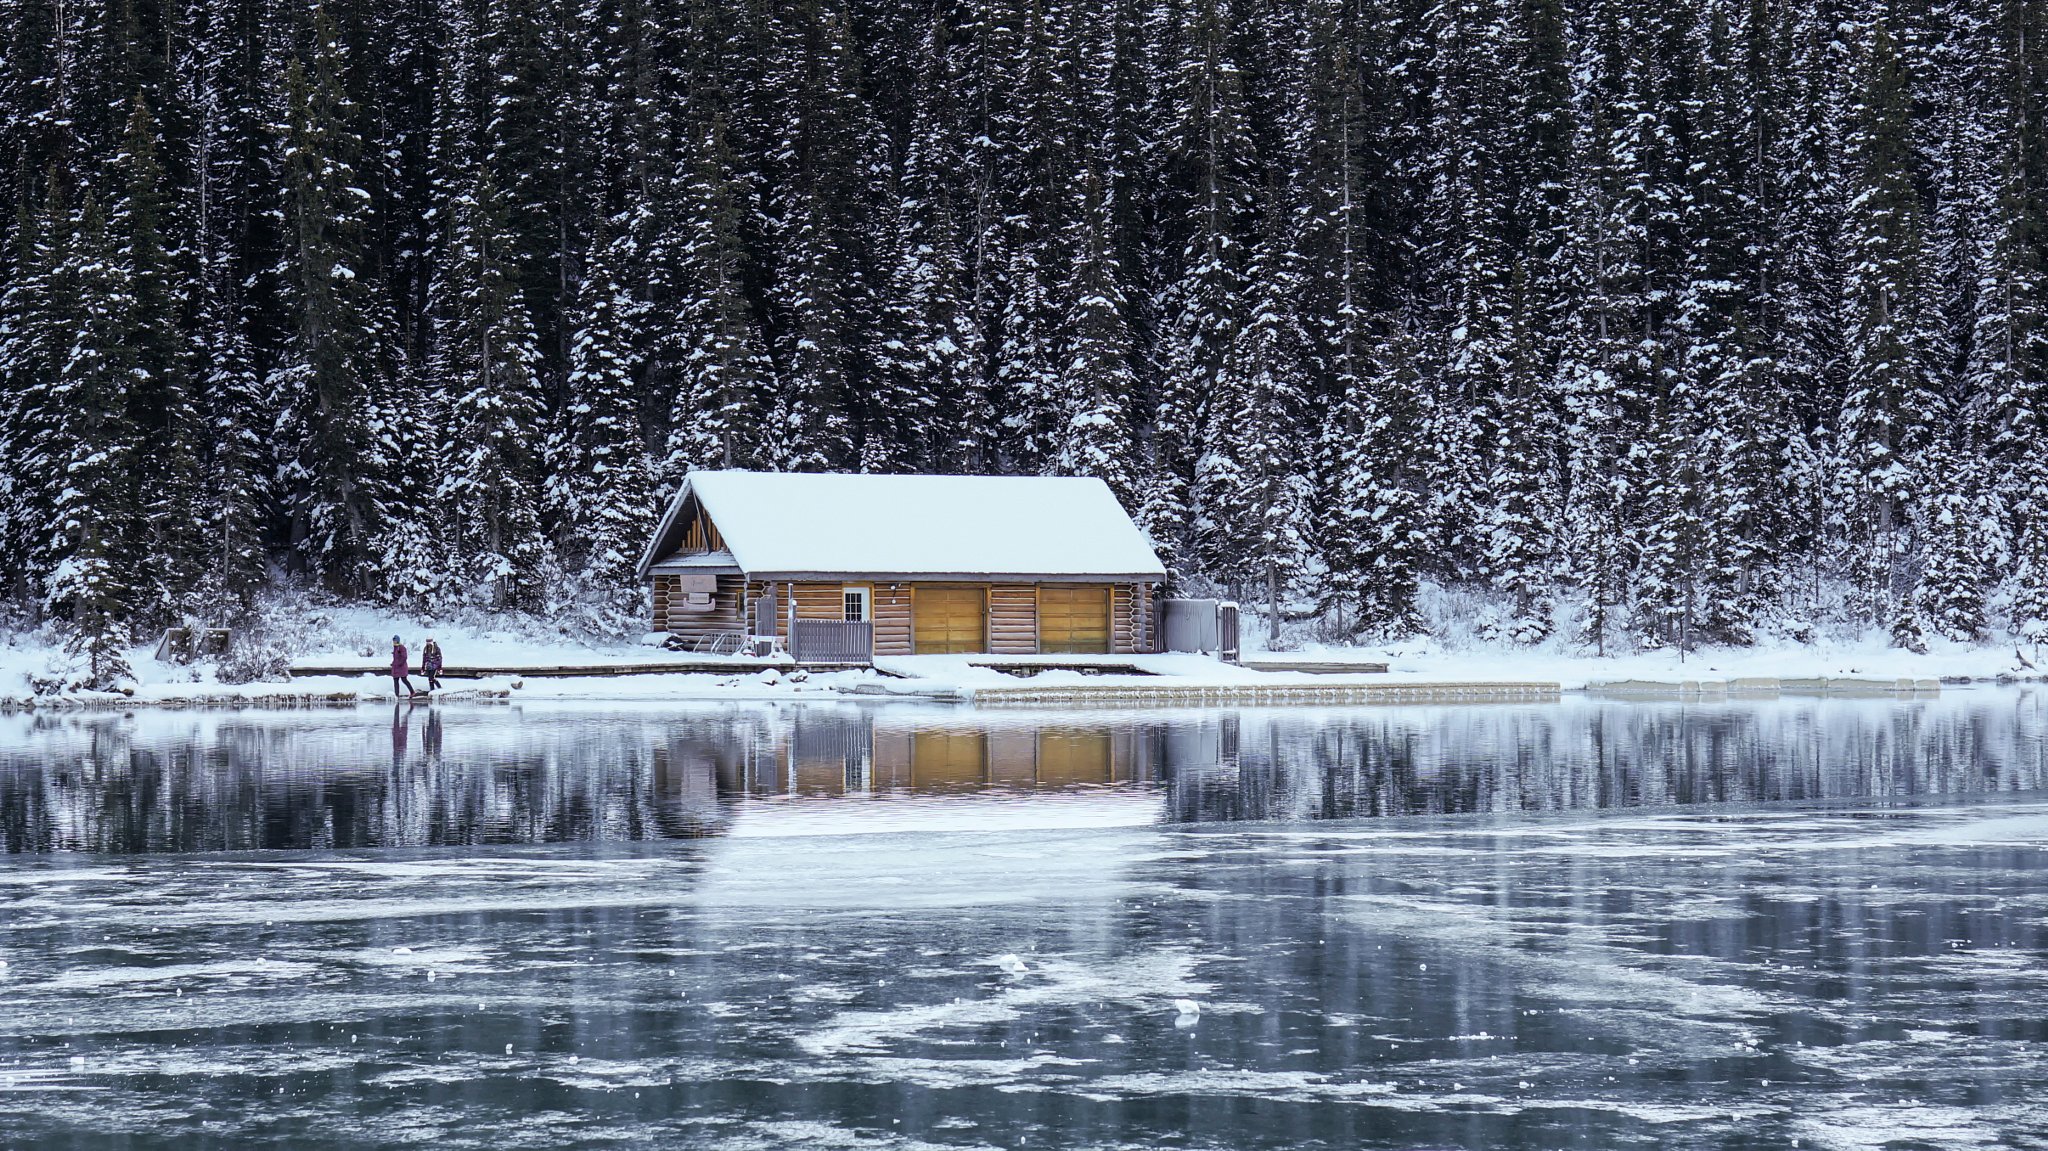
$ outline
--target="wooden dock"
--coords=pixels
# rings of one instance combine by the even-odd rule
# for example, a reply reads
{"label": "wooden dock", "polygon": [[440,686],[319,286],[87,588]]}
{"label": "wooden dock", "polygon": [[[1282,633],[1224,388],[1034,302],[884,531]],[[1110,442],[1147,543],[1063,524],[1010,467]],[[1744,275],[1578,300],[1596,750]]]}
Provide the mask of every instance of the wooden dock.
{"label": "wooden dock", "polygon": [[1388,663],[1263,656],[1253,659],[1240,660],[1241,666],[1263,672],[1291,672],[1312,674],[1386,674],[1389,670]]}
{"label": "wooden dock", "polygon": [[1161,676],[1156,683],[1017,685],[976,686],[970,697],[975,704],[983,706],[1038,705],[1044,704],[1114,706],[1222,706],[1556,702],[1562,694],[1558,683],[1524,682],[1429,683],[1423,682],[1357,683],[1295,683],[1263,684],[1251,682],[1192,684]]}
{"label": "wooden dock", "polygon": [[1055,656],[1034,657],[1003,657],[999,659],[973,659],[970,665],[1021,677],[1049,671],[1072,671],[1085,675],[1111,675],[1154,676],[1159,674],[1130,661],[1096,656]]}
{"label": "wooden dock", "polygon": [[1941,681],[1927,678],[1802,677],[1739,677],[1722,680],[1689,680],[1671,681],[1625,680],[1587,684],[1586,693],[1592,697],[1625,700],[1724,698],[1772,698],[1781,696],[1874,697],[1918,696],[1940,694]]}

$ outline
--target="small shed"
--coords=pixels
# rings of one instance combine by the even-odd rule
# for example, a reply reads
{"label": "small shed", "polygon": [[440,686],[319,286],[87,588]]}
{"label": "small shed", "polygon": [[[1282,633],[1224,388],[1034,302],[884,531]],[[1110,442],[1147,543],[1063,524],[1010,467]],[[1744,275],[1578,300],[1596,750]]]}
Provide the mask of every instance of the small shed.
{"label": "small shed", "polygon": [[653,584],[653,628],[695,643],[735,634],[803,636],[805,620],[865,625],[844,630],[875,655],[945,654],[1136,653],[1157,650],[1151,621],[1153,593],[1166,574],[1147,540],[1105,484],[1094,478],[784,473],[712,470],[690,472],[669,504],[639,564],[640,576]]}

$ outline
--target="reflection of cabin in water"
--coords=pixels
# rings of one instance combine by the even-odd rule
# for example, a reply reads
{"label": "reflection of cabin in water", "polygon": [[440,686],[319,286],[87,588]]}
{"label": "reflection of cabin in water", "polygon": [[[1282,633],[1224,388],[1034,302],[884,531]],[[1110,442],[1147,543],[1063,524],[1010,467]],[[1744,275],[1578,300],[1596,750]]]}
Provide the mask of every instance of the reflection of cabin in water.
{"label": "reflection of cabin in water", "polygon": [[1106,485],[1094,478],[866,475],[700,471],[691,473],[673,498],[640,562],[640,574],[653,582],[653,627],[702,650],[735,650],[744,636],[775,636],[800,659],[857,663],[873,656],[940,654],[1138,653],[1157,649],[1151,618],[1153,589],[1165,576],[1157,556]]}
{"label": "reflection of cabin in water", "polygon": [[872,713],[850,723],[844,716],[797,717],[773,738],[757,745],[745,763],[721,763],[720,789],[762,794],[828,795],[868,792],[961,793],[986,789],[1032,790],[1126,783],[1154,777],[1156,752],[1142,733],[1129,727],[1010,725]]}
{"label": "reflection of cabin in water", "polygon": [[723,824],[722,798],[744,795],[839,795],[869,793],[950,793],[995,790],[1032,791],[1151,781],[1158,777],[1167,747],[1159,742],[1157,731],[1126,725],[1040,722],[1026,717],[1013,722],[891,714],[885,710],[778,717],[742,737],[731,731],[671,739],[654,747],[651,793],[662,835],[710,834]]}

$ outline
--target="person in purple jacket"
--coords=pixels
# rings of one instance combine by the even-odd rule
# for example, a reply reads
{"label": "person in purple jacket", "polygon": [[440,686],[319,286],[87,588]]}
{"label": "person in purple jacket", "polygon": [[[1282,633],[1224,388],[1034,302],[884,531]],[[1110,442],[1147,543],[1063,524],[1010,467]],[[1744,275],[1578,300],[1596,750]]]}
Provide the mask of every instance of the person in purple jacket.
{"label": "person in purple jacket", "polygon": [[422,653],[422,672],[429,682],[429,691],[441,690],[439,677],[444,665],[442,653],[437,641],[430,635],[423,646]]}
{"label": "person in purple jacket", "polygon": [[417,693],[409,678],[410,668],[408,651],[399,636],[393,635],[391,674],[394,682],[394,695],[399,698],[406,698]]}

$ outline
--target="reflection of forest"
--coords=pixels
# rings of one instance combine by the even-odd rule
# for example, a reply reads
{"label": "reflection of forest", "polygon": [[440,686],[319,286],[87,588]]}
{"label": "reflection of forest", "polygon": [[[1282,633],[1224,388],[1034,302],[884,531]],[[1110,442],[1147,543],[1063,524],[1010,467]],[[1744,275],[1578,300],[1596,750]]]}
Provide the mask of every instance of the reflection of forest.
{"label": "reflection of forest", "polygon": [[2043,784],[2042,706],[2033,692],[1990,692],[1931,701],[1791,702],[1706,707],[1582,704],[1519,707],[1147,712],[1085,714],[734,706],[676,713],[537,713],[426,708],[255,716],[14,718],[0,729],[0,846],[7,850],[198,851],[672,839],[721,834],[737,805],[755,798],[1061,791],[1101,787],[1160,786],[1174,821],[1332,818],[2029,790]]}
{"label": "reflection of forest", "polygon": [[1704,706],[1585,703],[1535,707],[1365,708],[1312,714],[1275,711],[1224,715],[1214,726],[1179,734],[1182,740],[1214,740],[1212,747],[1167,754],[1171,818],[1182,821],[1281,820],[1563,810],[1712,803],[1754,803],[2034,790],[2048,784],[2048,755],[2043,742],[2048,696],[2032,692],[1988,692],[1912,702],[1791,700]]}

